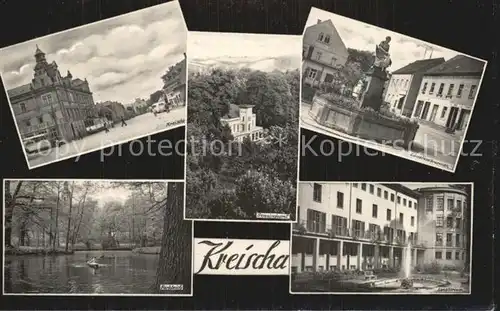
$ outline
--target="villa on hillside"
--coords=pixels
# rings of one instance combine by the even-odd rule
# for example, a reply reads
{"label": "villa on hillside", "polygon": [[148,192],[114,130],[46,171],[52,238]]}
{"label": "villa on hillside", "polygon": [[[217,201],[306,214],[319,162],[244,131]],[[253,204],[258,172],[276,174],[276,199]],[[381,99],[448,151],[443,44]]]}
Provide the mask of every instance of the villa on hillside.
{"label": "villa on hillside", "polygon": [[253,111],[253,105],[239,105],[231,104],[228,114],[227,114],[220,120],[222,124],[228,125],[230,129],[235,141],[242,142],[246,138],[247,138],[254,142],[262,140],[265,138],[264,131],[262,127],[256,125],[256,115]]}
{"label": "villa on hillside", "polygon": [[333,83],[336,76],[340,74],[338,69],[343,67],[346,63],[348,58],[348,51],[340,36],[331,20],[324,21],[318,20],[317,24],[311,26],[306,29],[303,38],[303,81],[305,85],[316,87],[324,83]]}

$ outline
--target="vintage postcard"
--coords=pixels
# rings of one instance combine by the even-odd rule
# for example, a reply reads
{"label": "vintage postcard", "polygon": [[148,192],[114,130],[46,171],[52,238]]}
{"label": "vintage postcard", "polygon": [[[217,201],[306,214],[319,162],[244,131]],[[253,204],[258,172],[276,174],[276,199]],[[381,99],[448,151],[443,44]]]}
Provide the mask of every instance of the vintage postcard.
{"label": "vintage postcard", "polygon": [[186,44],[187,30],[179,3],[174,1],[32,40],[0,49],[0,73],[26,160],[30,169],[77,156],[149,135],[185,125],[186,113],[185,103],[186,89]]}
{"label": "vintage postcard", "polygon": [[183,180],[142,180],[44,179],[4,179],[4,212],[3,295],[66,295],[89,296],[103,295],[108,296],[192,296],[193,238],[194,234],[193,223],[183,219],[184,184]]}
{"label": "vintage postcard", "polygon": [[186,219],[227,221],[294,222],[296,218],[296,188],[298,164],[300,85],[300,52],[301,36],[231,33],[190,32],[188,36],[188,123],[186,129],[186,208],[185,215]]}
{"label": "vintage postcard", "polygon": [[483,60],[439,46],[312,7],[303,35],[303,45],[301,127],[323,134],[331,136],[451,172],[455,171],[487,63]]}
{"label": "vintage postcard", "polygon": [[470,294],[470,280],[472,251],[473,205],[473,183],[391,183],[369,182],[299,182],[299,221],[292,226],[290,291],[294,294],[330,294],[334,293],[349,294],[365,293],[376,294]]}

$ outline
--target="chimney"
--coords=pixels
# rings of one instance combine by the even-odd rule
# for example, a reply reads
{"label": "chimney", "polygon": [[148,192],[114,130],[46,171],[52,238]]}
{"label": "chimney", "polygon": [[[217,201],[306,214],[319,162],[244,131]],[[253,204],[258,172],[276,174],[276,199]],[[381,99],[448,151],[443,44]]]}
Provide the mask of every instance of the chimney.
{"label": "chimney", "polygon": [[319,19],[317,19],[317,24],[321,23],[322,21]]}

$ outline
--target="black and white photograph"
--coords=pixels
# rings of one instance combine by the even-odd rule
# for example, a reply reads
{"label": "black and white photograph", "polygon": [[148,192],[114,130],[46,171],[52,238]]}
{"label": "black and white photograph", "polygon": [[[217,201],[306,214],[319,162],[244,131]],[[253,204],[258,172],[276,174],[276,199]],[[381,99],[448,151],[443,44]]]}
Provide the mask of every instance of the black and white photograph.
{"label": "black and white photograph", "polygon": [[470,280],[472,248],[473,183],[414,183],[342,182],[299,182],[299,218],[297,223],[292,225],[290,290],[292,294],[368,293],[373,294],[470,294]]}
{"label": "black and white photograph", "polygon": [[186,93],[186,46],[187,30],[179,3],[174,1],[32,40],[0,49],[0,72],[25,157],[30,169],[38,167],[185,125],[186,113],[185,101]]}
{"label": "black and white photograph", "polygon": [[192,241],[194,233],[192,222],[183,219],[184,182],[180,180],[112,180],[4,179],[4,230],[3,295],[21,295],[138,296],[192,296]]}
{"label": "black and white photograph", "polygon": [[312,7],[303,34],[303,46],[301,127],[351,142],[447,171],[454,172],[459,158],[487,63],[483,60],[381,28]]}
{"label": "black and white photograph", "polygon": [[294,222],[296,218],[296,203],[299,142],[298,137],[299,128],[301,41],[301,36],[231,33],[190,32],[188,36],[188,120],[186,130],[186,218],[198,220]]}

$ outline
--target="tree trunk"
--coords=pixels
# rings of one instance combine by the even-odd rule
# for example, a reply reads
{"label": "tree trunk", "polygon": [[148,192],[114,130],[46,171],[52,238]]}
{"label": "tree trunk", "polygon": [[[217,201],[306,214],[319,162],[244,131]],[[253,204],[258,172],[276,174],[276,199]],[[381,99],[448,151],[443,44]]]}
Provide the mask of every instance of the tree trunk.
{"label": "tree trunk", "polygon": [[59,222],[59,217],[60,203],[61,189],[61,185],[58,181],[57,190],[56,210],[55,219],[55,234],[53,243],[53,247],[54,251],[55,249],[60,247],[60,241]]}
{"label": "tree trunk", "polygon": [[5,205],[6,203],[5,212],[5,239],[6,247],[12,247],[11,241],[12,231],[12,219],[14,211],[17,194],[18,194],[21,188],[23,182],[19,181],[16,186],[16,188],[13,194],[11,194],[10,189],[10,181],[6,179],[5,184]]}
{"label": "tree trunk", "polygon": [[164,208],[164,224],[159,262],[156,280],[153,290],[156,293],[167,293],[163,290],[160,290],[160,285],[164,284],[177,285],[182,285],[184,289],[177,291],[169,291],[170,294],[191,294],[192,260],[192,221],[185,221],[183,218],[183,209],[184,183],[180,182],[168,182],[166,206]]}
{"label": "tree trunk", "polygon": [[71,225],[72,209],[73,190],[73,184],[72,187],[70,191],[69,192],[68,198],[69,204],[68,221],[67,226],[66,239],[65,248],[65,252],[69,252],[70,232]]}

